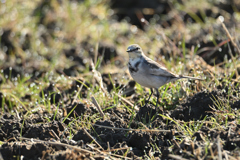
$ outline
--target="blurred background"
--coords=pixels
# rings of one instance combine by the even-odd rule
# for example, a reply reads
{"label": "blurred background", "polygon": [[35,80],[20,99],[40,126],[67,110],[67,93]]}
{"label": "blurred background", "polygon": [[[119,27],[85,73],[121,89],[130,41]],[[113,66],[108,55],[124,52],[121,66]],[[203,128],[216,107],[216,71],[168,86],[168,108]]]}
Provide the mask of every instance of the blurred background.
{"label": "blurred background", "polygon": [[141,0],[124,1],[112,0],[72,0],[68,1],[58,0],[45,0],[27,1],[15,0],[11,1],[1,0],[0,11],[0,66],[5,75],[9,75],[9,67],[12,67],[12,71],[13,76],[27,74],[38,76],[50,70],[62,72],[70,76],[75,76],[89,68],[89,59],[93,59],[96,65],[99,56],[101,61],[99,68],[104,70],[104,66],[112,64],[111,71],[125,66],[128,58],[125,51],[128,45],[137,42],[150,57],[156,60],[165,60],[174,59],[190,53],[200,55],[208,65],[220,64],[226,60],[232,59],[229,50],[234,57],[236,54],[236,50],[229,41],[223,28],[217,18],[222,16],[226,25],[230,32],[237,42],[239,38],[240,8],[240,2],[237,0],[203,0],[198,1],[190,0],[153,0],[149,1]]}

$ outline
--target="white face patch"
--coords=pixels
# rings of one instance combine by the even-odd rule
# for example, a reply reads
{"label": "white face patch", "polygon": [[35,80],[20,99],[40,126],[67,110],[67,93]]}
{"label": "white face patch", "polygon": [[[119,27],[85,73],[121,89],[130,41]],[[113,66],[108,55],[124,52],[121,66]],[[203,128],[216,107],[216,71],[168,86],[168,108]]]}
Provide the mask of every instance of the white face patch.
{"label": "white face patch", "polygon": [[141,54],[134,52],[129,52],[129,59],[131,59],[135,61],[135,59],[139,59],[141,56]]}
{"label": "white face patch", "polygon": [[129,52],[129,59],[134,59],[139,58],[145,54],[143,53],[141,47],[139,45],[135,44],[132,44],[134,45],[130,45],[127,49],[128,54]]}
{"label": "white face patch", "polygon": [[138,62],[140,61],[140,57],[138,56],[134,57],[133,58],[131,57],[129,58],[129,62],[133,65],[134,65]]}

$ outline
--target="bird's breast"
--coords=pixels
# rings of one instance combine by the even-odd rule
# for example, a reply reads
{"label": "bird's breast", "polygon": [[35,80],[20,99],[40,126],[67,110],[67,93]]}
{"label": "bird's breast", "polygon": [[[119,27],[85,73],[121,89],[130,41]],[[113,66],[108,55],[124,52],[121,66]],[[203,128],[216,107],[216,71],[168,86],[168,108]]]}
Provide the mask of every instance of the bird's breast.
{"label": "bird's breast", "polygon": [[138,72],[138,68],[134,67],[129,61],[128,65],[129,73],[130,71],[131,75],[135,73],[136,72]]}
{"label": "bird's breast", "polygon": [[132,64],[130,61],[128,64],[129,71],[133,79],[138,83],[143,86],[151,88],[158,88],[166,83],[167,83],[167,77],[154,75],[150,74],[148,69],[146,69],[146,66],[141,64],[142,62]]}
{"label": "bird's breast", "polygon": [[128,67],[131,74],[133,74],[139,71],[139,65],[141,64],[141,60],[139,59],[131,59],[128,64]]}

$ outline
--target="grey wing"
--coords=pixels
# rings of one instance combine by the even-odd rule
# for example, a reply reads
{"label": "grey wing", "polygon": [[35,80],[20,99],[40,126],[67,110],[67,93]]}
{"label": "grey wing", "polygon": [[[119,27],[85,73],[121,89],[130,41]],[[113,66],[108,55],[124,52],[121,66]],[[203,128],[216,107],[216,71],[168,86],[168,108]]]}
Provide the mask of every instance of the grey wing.
{"label": "grey wing", "polygon": [[144,62],[145,60],[144,64],[147,65],[146,68],[149,68],[148,71],[149,74],[159,76],[169,77],[173,77],[174,78],[179,76],[169,71],[163,66],[147,57],[145,57]]}

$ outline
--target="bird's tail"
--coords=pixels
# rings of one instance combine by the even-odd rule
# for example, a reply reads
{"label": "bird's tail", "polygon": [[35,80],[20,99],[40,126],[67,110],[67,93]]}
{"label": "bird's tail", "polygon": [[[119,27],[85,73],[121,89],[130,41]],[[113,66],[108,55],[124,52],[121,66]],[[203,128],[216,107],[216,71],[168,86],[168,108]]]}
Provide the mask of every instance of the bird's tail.
{"label": "bird's tail", "polygon": [[198,80],[204,80],[204,79],[196,77],[187,76],[179,75],[179,79],[185,78],[189,79]]}

